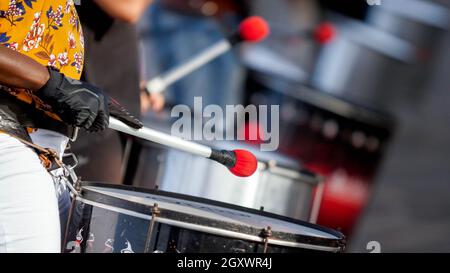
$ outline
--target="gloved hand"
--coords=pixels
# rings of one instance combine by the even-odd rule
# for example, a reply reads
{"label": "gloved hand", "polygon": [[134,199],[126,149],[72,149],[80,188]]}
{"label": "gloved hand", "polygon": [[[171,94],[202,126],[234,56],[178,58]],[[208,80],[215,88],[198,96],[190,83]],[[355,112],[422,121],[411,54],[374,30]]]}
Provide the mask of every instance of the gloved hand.
{"label": "gloved hand", "polygon": [[139,129],[143,127],[143,125],[141,121],[132,115],[122,106],[115,100],[113,98],[109,98],[109,103],[108,108],[109,106],[110,115],[116,118],[124,123],[129,126],[135,129]]}
{"label": "gloved hand", "polygon": [[51,106],[53,111],[66,123],[70,125],[83,128],[90,132],[94,132],[106,129],[109,124],[109,120],[108,97],[103,94],[102,90],[88,83],[75,80],[65,76],[56,70],[49,68],[50,78],[44,86],[34,94]]}

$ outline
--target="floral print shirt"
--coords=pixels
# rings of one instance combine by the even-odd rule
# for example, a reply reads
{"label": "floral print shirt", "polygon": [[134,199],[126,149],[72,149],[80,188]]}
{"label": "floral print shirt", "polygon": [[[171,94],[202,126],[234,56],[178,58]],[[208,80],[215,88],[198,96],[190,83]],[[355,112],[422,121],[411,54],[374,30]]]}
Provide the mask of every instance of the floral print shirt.
{"label": "floral print shirt", "polygon": [[[0,0],[0,44],[25,55],[45,66],[52,66],[67,76],[76,79],[80,79],[84,60],[84,43],[83,34],[73,0]],[[7,91],[21,100],[35,105],[39,110],[50,111],[49,107],[32,94],[31,90],[20,90],[2,87],[2,89]]]}

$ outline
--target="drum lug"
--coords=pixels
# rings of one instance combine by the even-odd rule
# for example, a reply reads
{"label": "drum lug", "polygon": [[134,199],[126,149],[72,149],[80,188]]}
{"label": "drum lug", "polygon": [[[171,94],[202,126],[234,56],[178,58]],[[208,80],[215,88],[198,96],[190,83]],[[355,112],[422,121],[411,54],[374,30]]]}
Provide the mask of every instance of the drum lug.
{"label": "drum lug", "polygon": [[272,230],[270,226],[267,226],[269,227],[263,229],[260,234],[259,236],[263,239],[264,245],[263,253],[267,253],[268,245],[269,238],[272,237]]}
{"label": "drum lug", "polygon": [[66,183],[66,184],[73,196],[73,200],[75,200],[77,196],[81,195],[81,177],[77,177],[77,180],[73,182],[75,183],[73,185],[69,182]]}
{"label": "drum lug", "polygon": [[154,204],[151,211],[152,211],[152,216],[154,215],[155,217],[159,215],[160,213],[159,205],[156,203],[154,203]]}
{"label": "drum lug", "polygon": [[158,203],[154,203],[153,208],[152,206],[151,213],[152,217],[151,220],[147,234],[147,237],[145,245],[145,253],[149,253],[150,251],[151,235],[152,237],[154,225],[156,221],[156,217],[160,214],[160,211]]}

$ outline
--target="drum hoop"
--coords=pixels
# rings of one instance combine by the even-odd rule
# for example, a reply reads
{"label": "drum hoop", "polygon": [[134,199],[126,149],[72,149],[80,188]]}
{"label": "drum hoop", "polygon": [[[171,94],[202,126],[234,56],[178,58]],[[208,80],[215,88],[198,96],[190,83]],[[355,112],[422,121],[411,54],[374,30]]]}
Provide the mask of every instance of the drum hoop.
{"label": "drum hoop", "polygon": [[[264,243],[264,238],[258,236],[246,234],[240,232],[225,230],[224,229],[206,226],[169,219],[161,217],[155,218],[155,222],[174,226],[191,230],[219,236],[251,241],[259,243]],[[282,240],[268,238],[268,244],[272,245],[313,250],[331,252],[338,252],[342,250],[342,247],[337,246],[337,247],[314,245],[304,243],[284,241]],[[152,216],[136,212],[130,210],[109,205],[85,199],[81,197],[77,197],[77,201],[93,206],[123,214],[134,217],[150,221],[152,220]]]}
{"label": "drum hoop", "polygon": [[[338,238],[336,239],[315,237],[311,236],[285,232],[281,231],[273,231],[273,236],[271,240],[279,241],[296,244],[304,244],[311,245],[313,242],[315,246],[319,247],[338,248],[342,249],[345,244],[345,236],[339,232],[328,228],[323,227],[299,220],[263,211],[259,211],[254,209],[238,206],[208,199],[169,192],[151,190],[121,185],[113,185],[95,182],[83,182],[81,199],[91,202],[100,202],[90,200],[88,195],[99,196],[103,203],[109,200],[115,200],[115,205],[100,203],[110,206],[130,211],[138,215],[147,215],[148,219],[151,219],[151,210],[152,206],[125,199],[115,197],[92,190],[86,189],[87,186],[104,188],[117,189],[135,192],[151,194],[164,197],[174,198],[187,201],[196,202],[202,204],[215,206],[222,208],[232,209],[238,212],[243,212],[250,213],[256,216],[262,216],[304,226],[333,235]],[[183,213],[160,208],[161,212],[159,217],[163,218],[169,216],[184,216],[189,214]],[[212,221],[226,225],[232,225],[231,223],[213,219],[193,215],[192,217],[198,221],[204,220],[209,222]],[[248,235],[254,234],[258,234],[260,230],[254,227],[250,227],[240,223],[239,227],[248,229]],[[123,207],[125,206],[132,206],[134,210]],[[207,227],[206,225],[191,223],[192,224]],[[173,219],[169,220],[178,221]]]}

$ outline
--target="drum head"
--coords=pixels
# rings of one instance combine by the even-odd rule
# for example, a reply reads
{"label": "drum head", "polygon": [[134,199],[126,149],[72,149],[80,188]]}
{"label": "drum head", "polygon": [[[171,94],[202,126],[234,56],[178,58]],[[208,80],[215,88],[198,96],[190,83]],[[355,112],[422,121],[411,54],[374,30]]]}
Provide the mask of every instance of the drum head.
{"label": "drum head", "polygon": [[155,218],[156,222],[177,226],[182,228],[229,237],[261,242],[265,238],[264,234],[269,228],[271,234],[267,238],[269,245],[273,245],[322,251],[341,252],[345,244],[344,236],[339,232],[301,221],[273,214],[201,198],[166,192],[142,189],[127,186],[109,185],[98,183],[89,182],[83,184],[80,200],[94,206],[98,206],[145,219],[152,219],[152,212],[156,206],[159,212]]}

